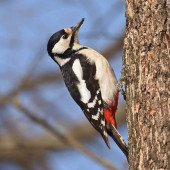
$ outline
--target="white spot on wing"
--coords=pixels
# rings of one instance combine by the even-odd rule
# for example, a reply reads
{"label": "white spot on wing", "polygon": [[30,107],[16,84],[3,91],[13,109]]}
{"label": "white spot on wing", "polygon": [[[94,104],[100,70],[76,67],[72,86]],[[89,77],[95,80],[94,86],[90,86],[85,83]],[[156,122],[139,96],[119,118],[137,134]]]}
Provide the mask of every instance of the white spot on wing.
{"label": "white spot on wing", "polygon": [[79,92],[80,92],[81,97],[81,101],[84,103],[88,103],[89,99],[91,98],[91,94],[89,90],[87,89],[86,84],[84,79],[83,81],[83,71],[81,66],[80,61],[79,59],[76,59],[73,64],[72,68],[74,73],[77,77],[79,81],[79,83],[77,84]]}
{"label": "white spot on wing", "polygon": [[101,120],[101,123],[104,127],[105,125],[105,120]]}
{"label": "white spot on wing", "polygon": [[99,116],[101,112],[99,108],[98,107],[98,111],[96,115],[92,115],[92,119],[97,120],[99,119]]}
{"label": "white spot on wing", "polygon": [[97,120],[99,119],[99,111],[96,115],[92,115],[92,119]]}
{"label": "white spot on wing", "polygon": [[88,103],[88,107],[90,108],[94,108],[95,105],[97,100],[97,96],[96,95],[93,101],[94,102]]}
{"label": "white spot on wing", "polygon": [[99,105],[101,104],[101,100],[98,101]]}

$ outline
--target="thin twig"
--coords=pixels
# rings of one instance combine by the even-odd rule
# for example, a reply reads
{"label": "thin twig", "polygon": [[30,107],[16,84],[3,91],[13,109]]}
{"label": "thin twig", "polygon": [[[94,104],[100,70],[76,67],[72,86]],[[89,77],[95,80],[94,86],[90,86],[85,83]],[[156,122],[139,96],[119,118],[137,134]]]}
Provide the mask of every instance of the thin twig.
{"label": "thin twig", "polygon": [[[5,101],[9,101],[9,98],[11,98],[11,99],[18,95],[22,90],[31,89],[38,86],[38,85],[42,85],[44,83],[51,83],[55,81],[60,79],[61,78],[61,74],[55,72],[51,72],[48,74],[45,73],[45,74],[35,77],[37,78],[32,79],[28,78],[32,75],[32,72],[35,68],[37,63],[39,60],[43,55],[41,55],[42,51],[43,51],[42,48],[37,52],[37,57],[34,58],[28,68],[27,74],[23,77],[19,85],[11,91],[8,95],[9,96],[7,100],[3,97],[3,94],[0,94],[0,99],[1,97],[0,103],[0,107],[1,107],[7,102]],[[123,37],[120,37],[118,41],[117,39],[117,42],[112,44],[112,45],[102,52],[102,53],[105,57],[109,59],[110,58],[114,56],[116,56],[117,51],[121,50],[123,45]]]}
{"label": "thin twig", "polygon": [[71,136],[68,135],[66,136],[62,134],[56,129],[48,124],[45,120],[37,117],[33,114],[25,107],[15,98],[15,100],[13,100],[13,104],[20,110],[28,117],[33,121],[37,123],[47,130],[59,139],[66,145],[71,146],[76,149],[82,152],[88,156],[95,160],[106,167],[110,169],[115,170],[116,168],[107,161],[108,160],[102,159],[96,155],[79,143],[76,139]]}

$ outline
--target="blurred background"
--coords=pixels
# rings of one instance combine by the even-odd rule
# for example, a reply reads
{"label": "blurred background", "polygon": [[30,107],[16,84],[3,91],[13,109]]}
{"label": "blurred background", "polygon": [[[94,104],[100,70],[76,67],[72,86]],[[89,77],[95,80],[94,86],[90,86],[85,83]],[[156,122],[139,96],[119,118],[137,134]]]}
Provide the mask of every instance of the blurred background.
{"label": "blurred background", "polygon": [[[128,165],[125,157],[111,138],[110,139],[111,150],[108,149],[102,138],[92,127],[78,106],[72,99],[67,90],[64,83],[58,66],[47,54],[46,47],[49,37],[55,32],[64,28],[71,27],[83,18],[86,19],[80,30],[79,35],[80,43],[93,48],[101,53],[108,59],[115,71],[118,80],[121,75],[123,38],[125,30],[125,2],[122,0],[108,0],[104,1],[90,0],[52,0],[48,1],[44,0],[1,0],[0,3],[0,99],[0,170],[76,170],[83,169],[101,170],[110,168],[124,170],[128,169]],[[116,115],[117,119],[118,129],[127,142],[127,130],[125,118],[124,101],[120,94],[119,101],[119,107]]]}

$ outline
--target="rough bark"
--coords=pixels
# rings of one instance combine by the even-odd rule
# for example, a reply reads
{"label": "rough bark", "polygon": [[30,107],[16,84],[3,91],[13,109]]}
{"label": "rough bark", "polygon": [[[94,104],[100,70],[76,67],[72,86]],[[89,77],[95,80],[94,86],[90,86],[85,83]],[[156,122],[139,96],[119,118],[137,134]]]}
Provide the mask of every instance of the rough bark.
{"label": "rough bark", "polygon": [[125,77],[126,99],[127,104],[126,105],[128,126],[129,152],[129,159],[130,169],[134,170],[138,169],[143,170],[148,170],[152,169],[157,170],[170,169],[168,162],[168,148],[170,137],[170,116],[169,112],[170,100],[168,96],[170,85],[169,69],[170,65],[169,54],[169,17],[170,9],[168,9],[170,5],[168,0],[152,0],[148,1],[144,0],[126,0],[126,33],[124,42],[123,73]]}

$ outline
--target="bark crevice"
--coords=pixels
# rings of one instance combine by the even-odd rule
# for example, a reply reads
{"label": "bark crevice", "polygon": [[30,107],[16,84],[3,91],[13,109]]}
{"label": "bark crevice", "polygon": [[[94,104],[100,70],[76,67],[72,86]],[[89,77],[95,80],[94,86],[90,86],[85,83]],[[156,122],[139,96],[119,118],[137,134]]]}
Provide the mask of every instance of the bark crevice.
{"label": "bark crevice", "polygon": [[169,108],[170,103],[169,96],[170,81],[169,70],[169,24],[168,15],[169,5],[167,1],[157,0],[146,1],[144,0],[134,0],[136,1],[126,0],[126,33],[124,42],[123,73],[125,83],[127,103],[126,108],[127,113],[129,146],[129,157],[130,169],[168,169],[168,148],[170,137],[170,129],[168,125],[170,123]]}

